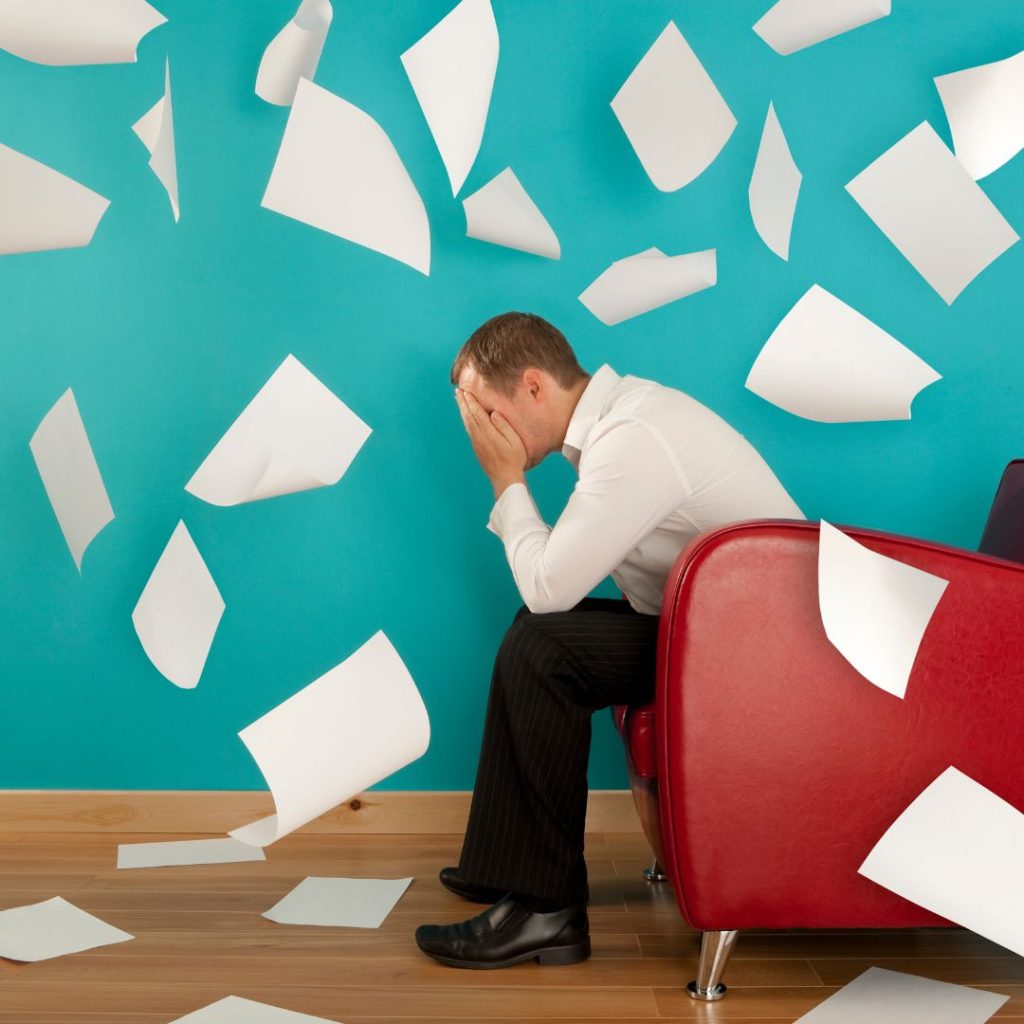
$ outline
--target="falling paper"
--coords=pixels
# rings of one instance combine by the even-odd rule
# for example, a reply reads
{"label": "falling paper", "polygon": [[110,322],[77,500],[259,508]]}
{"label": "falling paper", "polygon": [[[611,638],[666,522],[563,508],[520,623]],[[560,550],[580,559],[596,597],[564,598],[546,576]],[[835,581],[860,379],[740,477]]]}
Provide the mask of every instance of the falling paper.
{"label": "falling paper", "polygon": [[611,106],[652,182],[661,191],[674,191],[691,182],[711,164],[733,132],[737,121],[714,83],[675,24],[671,20],[611,101]]}
{"label": "falling paper", "polygon": [[211,504],[229,506],[338,483],[372,430],[293,356],[289,355],[247,406],[196,471],[185,490]]}
{"label": "falling paper", "polygon": [[229,837],[215,839],[119,844],[118,849],[117,869],[122,869],[262,861],[266,859],[263,850]]}
{"label": "falling paper", "polygon": [[480,148],[498,62],[499,40],[490,0],[462,0],[450,12],[416,43],[402,54],[401,60],[439,151],[450,181],[453,195],[457,195],[470,171]]}
{"label": "falling paper", "polygon": [[757,357],[745,383],[747,388],[766,400],[795,415],[822,423],[910,419],[912,401],[922,389],[941,378],[937,372],[884,330],[818,285],[812,286],[776,327]]}
{"label": "falling paper", "polygon": [[336,1022],[287,1010],[235,996],[230,996],[169,1023],[171,1024],[338,1024]]}
{"label": "falling paper", "polygon": [[654,247],[632,256],[615,261],[579,296],[579,300],[599,319],[607,325],[613,325],[712,286],[717,282],[716,253],[714,249],[669,257]]}
{"label": "falling paper", "polygon": [[975,180],[982,178],[998,169],[1024,148],[1024,50],[1010,58],[934,78],[950,127],[956,157]]}
{"label": "falling paper", "polygon": [[467,219],[467,236],[554,259],[560,259],[560,244],[553,230],[525,190],[511,168],[507,168],[481,188],[465,199],[463,203]]}
{"label": "falling paper", "polygon": [[859,873],[907,900],[1024,956],[1024,813],[954,767],[949,767],[912,802],[888,829],[859,868]]}
{"label": "falling paper", "polygon": [[873,684],[898,697],[903,698],[923,635],[948,581],[870,550],[822,519],[820,526],[818,573],[819,606],[822,622],[828,639],[856,670]]}
{"label": "falling paper", "polygon": [[74,65],[136,62],[136,46],[144,35],[167,20],[161,13],[142,0],[8,0],[0,2],[0,47],[27,60],[50,65]]}
{"label": "falling paper", "polygon": [[921,1024],[983,1024],[1008,1000],[1008,996],[967,987],[872,967],[799,1019],[796,1024]]}
{"label": "falling paper", "polygon": [[891,0],[778,0],[752,28],[778,54],[787,55],[887,16],[891,13]]}
{"label": "falling paper", "polygon": [[206,565],[183,522],[179,521],[132,613],[132,621],[147,656],[164,676],[180,688],[194,688],[198,683],[225,606],[224,602]]}
{"label": "falling paper", "polygon": [[793,159],[772,104],[770,103],[748,191],[749,204],[754,225],[762,239],[771,251],[784,260],[788,260],[792,224],[801,183],[802,176]]}
{"label": "falling paper", "polygon": [[347,659],[245,729],[239,735],[258,764],[273,794],[277,813],[231,832],[232,836],[254,845],[267,846],[419,758],[428,749],[430,730],[426,708],[410,674],[385,634],[379,631]]}
{"label": "falling paper", "polygon": [[268,102],[284,106],[291,105],[301,77],[313,80],[333,17],[333,9],[329,0],[302,0],[294,16],[272,40],[265,51],[258,70],[255,89],[256,94]]}
{"label": "falling paper", "polygon": [[75,563],[80,570],[84,552],[95,536],[115,517],[73,394],[70,387],[48,412],[30,440],[30,448],[45,489]]}
{"label": "falling paper", "polygon": [[278,923],[286,924],[343,927],[378,928],[388,916],[411,883],[412,878],[394,879],[363,879],[320,877],[308,877],[262,915]]}
{"label": "falling paper", "polygon": [[304,78],[300,80],[275,163],[261,206],[382,253],[428,274],[430,263],[430,239],[428,218],[422,200],[391,142],[379,125],[362,110]]}
{"label": "falling paper", "polygon": [[112,926],[58,897],[49,900],[0,912],[0,957],[21,962],[36,962],[97,947],[132,940],[133,936]]}
{"label": "falling paper", "polygon": [[950,305],[968,283],[1020,238],[927,122],[923,122],[846,185],[848,191],[895,246]]}
{"label": "falling paper", "polygon": [[133,125],[133,130],[151,154],[149,165],[167,191],[175,221],[179,220],[178,188],[171,98],[169,60],[165,64],[165,92],[155,105]]}
{"label": "falling paper", "polygon": [[51,168],[0,143],[0,255],[86,246],[91,242],[97,226],[109,206],[109,200]]}

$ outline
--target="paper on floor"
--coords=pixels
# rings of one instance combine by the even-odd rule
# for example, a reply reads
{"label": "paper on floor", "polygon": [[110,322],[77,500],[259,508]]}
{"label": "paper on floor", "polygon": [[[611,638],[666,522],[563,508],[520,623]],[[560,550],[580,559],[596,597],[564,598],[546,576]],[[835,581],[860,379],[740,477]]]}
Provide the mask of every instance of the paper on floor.
{"label": "paper on floor", "polygon": [[913,399],[923,388],[942,378],[935,370],[877,325],[818,285],[812,286],[779,323],[757,357],[746,380],[746,387],[766,400],[795,415],[822,423],[910,419]]}
{"label": "paper on floor", "polygon": [[430,729],[427,712],[413,679],[386,635],[380,630],[346,660],[263,716],[239,734],[260,768],[273,795],[277,813],[228,833],[245,842],[265,847],[420,758],[429,745]]}
{"label": "paper on floor", "polygon": [[451,184],[452,194],[457,195],[470,172],[479,150],[487,117],[499,56],[499,39],[490,0],[462,0],[424,36],[401,55],[401,60],[439,151]]}
{"label": "paper on floor", "polygon": [[612,100],[611,106],[653,184],[662,191],[674,191],[694,180],[713,162],[735,129],[736,119],[705,69],[673,21],[671,20]]}
{"label": "paper on floor", "polygon": [[195,472],[185,489],[210,504],[229,506],[338,483],[372,430],[292,355],[288,356],[254,397]]}
{"label": "paper on floor", "polygon": [[109,206],[109,200],[59,172],[0,143],[0,255],[86,246],[91,242],[97,226]]}
{"label": "paper on floor", "polygon": [[976,180],[994,172],[1024,148],[1024,51],[1006,59],[934,78],[950,127],[956,157]]}
{"label": "paper on floor", "polygon": [[261,861],[265,860],[264,850],[229,837],[224,838],[193,840],[120,844],[118,848],[117,869],[123,869]]}
{"label": "paper on floor", "polygon": [[62,898],[56,897],[42,902],[0,911],[0,957],[21,962],[36,962],[101,946],[127,941],[135,937],[81,910]]}
{"label": "paper on floor", "polygon": [[342,927],[379,928],[412,882],[412,878],[392,879],[339,878],[331,877],[308,877],[262,915],[275,922],[285,924]]}
{"label": "paper on floor", "polygon": [[584,290],[579,299],[597,318],[607,325],[613,325],[712,286],[717,280],[716,249],[670,256],[653,247],[634,255],[615,261]]}
{"label": "paper on floor", "polygon": [[46,492],[74,561],[79,570],[85,550],[97,534],[115,517],[73,393],[70,387],[44,417],[30,440],[30,448]]}
{"label": "paper on floor", "polygon": [[179,221],[179,203],[169,68],[169,59],[165,63],[165,93],[151,109],[131,127],[150,153],[149,166],[167,191],[175,221]]}
{"label": "paper on floor", "polygon": [[560,245],[557,237],[510,167],[506,169],[463,201],[467,222],[467,236],[553,259],[560,259]]}
{"label": "paper on floor", "polygon": [[306,79],[300,79],[277,156],[261,206],[399,260],[428,275],[430,263],[430,230],[425,207],[395,148],[379,124],[359,108]]}
{"label": "paper on floor", "polygon": [[255,93],[267,102],[285,106],[292,103],[300,78],[313,80],[333,17],[333,9],[329,0],[302,0],[294,16],[269,43],[260,62],[255,85]]}
{"label": "paper on floor", "polygon": [[218,589],[202,557],[183,522],[179,520],[132,613],[132,621],[145,652],[156,668],[170,681],[181,688],[194,688],[198,683],[225,606]]}
{"label": "paper on floor", "polygon": [[845,187],[887,237],[948,304],[952,302],[979,273],[1020,238],[926,121],[921,123],[852,180]]}
{"label": "paper on floor", "polygon": [[922,638],[948,581],[871,550],[822,519],[820,526],[818,584],[820,615],[828,639],[857,671],[876,686],[903,699]]}
{"label": "paper on floor", "polygon": [[794,161],[772,103],[770,103],[748,191],[749,206],[755,227],[769,249],[784,260],[788,260],[792,225],[802,179],[802,175]]}
{"label": "paper on floor", "polygon": [[752,28],[778,54],[787,55],[887,16],[891,13],[891,0],[778,0]]}
{"label": "paper on floor", "polygon": [[954,767],[949,767],[911,803],[888,829],[859,868],[859,873],[902,897],[1024,956],[1024,813]]}
{"label": "paper on floor", "polygon": [[0,7],[0,47],[27,60],[50,65],[72,65],[135,62],[138,42],[147,33],[167,20],[161,13],[142,0],[11,0],[4,0]]}
{"label": "paper on floor", "polygon": [[169,1023],[171,1024],[337,1024],[337,1022],[287,1010],[235,996],[230,996]]}

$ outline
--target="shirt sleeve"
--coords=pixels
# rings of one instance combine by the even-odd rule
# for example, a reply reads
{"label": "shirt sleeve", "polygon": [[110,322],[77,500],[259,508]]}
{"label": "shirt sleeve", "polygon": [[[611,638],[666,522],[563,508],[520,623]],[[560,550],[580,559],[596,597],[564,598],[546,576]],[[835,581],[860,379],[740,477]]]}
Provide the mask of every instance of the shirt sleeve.
{"label": "shirt sleeve", "polygon": [[622,421],[605,427],[592,439],[579,465],[579,478],[565,508],[553,527],[545,524],[525,484],[512,484],[501,493],[491,512],[487,527],[503,541],[510,568],[525,605],[533,612],[551,612],[571,609],[628,556],[635,546],[687,500],[686,478],[669,448],[654,431],[641,421]]}

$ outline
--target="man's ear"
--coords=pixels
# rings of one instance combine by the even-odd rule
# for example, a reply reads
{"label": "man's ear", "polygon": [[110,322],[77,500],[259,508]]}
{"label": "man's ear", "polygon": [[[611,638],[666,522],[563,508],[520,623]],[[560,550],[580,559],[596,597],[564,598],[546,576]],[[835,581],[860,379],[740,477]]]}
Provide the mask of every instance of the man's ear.
{"label": "man's ear", "polygon": [[543,394],[545,389],[543,375],[537,368],[529,367],[523,372],[522,382],[527,394],[531,399],[536,400]]}

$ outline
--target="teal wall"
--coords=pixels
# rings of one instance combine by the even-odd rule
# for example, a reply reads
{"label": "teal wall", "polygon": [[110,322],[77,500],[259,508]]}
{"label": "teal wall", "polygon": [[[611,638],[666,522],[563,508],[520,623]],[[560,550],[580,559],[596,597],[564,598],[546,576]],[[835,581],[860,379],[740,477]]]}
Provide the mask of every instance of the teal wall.
{"label": "teal wall", "polygon": [[[89,248],[0,258],[0,683],[3,687],[0,787],[261,788],[262,778],[235,733],[349,654],[378,628],[386,630],[418,681],[433,721],[431,750],[380,788],[463,789],[472,787],[492,656],[519,602],[498,541],[484,529],[491,491],[471,456],[446,379],[451,356],[482,319],[508,308],[535,310],[561,326],[590,370],[602,363],[683,388],[730,420],[761,449],[808,515],[974,546],[1003,462],[1020,453],[1024,245],[1011,249],[948,309],[845,193],[842,185],[925,117],[949,140],[931,76],[1010,55],[1024,47],[1018,0],[895,0],[892,17],[785,59],[749,31],[769,0],[493,0],[502,50],[483,146],[464,195],[510,164],[560,235],[564,257],[556,263],[466,239],[462,214],[398,57],[448,10],[453,0],[340,0],[316,81],[371,113],[390,135],[426,202],[434,239],[431,277],[259,207],[287,113],[254,97],[254,76],[263,47],[293,12],[296,0],[163,0],[167,23],[143,40],[138,65],[60,69],[29,64],[0,52],[0,139],[105,194],[113,202]],[[886,328],[946,376],[916,400],[913,422],[826,426],[790,417],[742,388],[757,350],[789,306],[816,281]],[[290,351],[375,429],[339,486],[225,510],[200,503],[182,488],[214,442]],[[650,184],[607,103],[670,18],[675,19],[724,94],[740,124],[713,167],[680,193],[662,194]],[[199,689],[182,692],[162,678],[144,656],[129,619],[132,608],[177,520],[184,517],[228,604]],[[118,517],[90,546],[79,578],[36,473],[27,442],[47,408],[72,385]],[[575,297],[611,261],[654,244],[671,253],[719,247],[719,286],[611,329],[594,320]],[[750,222],[745,193],[769,99],[773,100],[804,179],[788,265],[764,248]],[[182,216],[178,226],[130,126],[161,95],[165,52],[170,54]],[[1009,222],[1024,230],[1023,157],[982,183]],[[604,713],[595,732],[593,786],[625,786],[621,756]],[[572,482],[567,466],[550,459],[531,475],[543,509],[554,516]]]}

